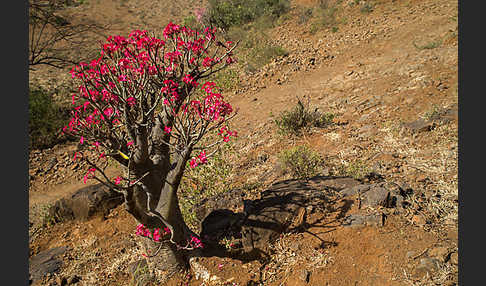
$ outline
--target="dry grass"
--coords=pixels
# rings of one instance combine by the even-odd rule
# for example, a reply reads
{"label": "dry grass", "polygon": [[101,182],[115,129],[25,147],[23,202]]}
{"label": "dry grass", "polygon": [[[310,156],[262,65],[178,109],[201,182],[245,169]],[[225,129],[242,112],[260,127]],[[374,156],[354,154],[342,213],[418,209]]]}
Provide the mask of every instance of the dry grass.
{"label": "dry grass", "polygon": [[331,263],[333,263],[333,259],[325,249],[316,250],[314,249],[297,249],[292,245],[299,241],[291,234],[283,234],[280,238],[271,245],[271,247],[274,252],[262,273],[262,281],[269,283],[276,281],[285,281],[291,274],[296,275],[293,271],[297,265],[305,265],[309,269],[317,269],[325,267]]}

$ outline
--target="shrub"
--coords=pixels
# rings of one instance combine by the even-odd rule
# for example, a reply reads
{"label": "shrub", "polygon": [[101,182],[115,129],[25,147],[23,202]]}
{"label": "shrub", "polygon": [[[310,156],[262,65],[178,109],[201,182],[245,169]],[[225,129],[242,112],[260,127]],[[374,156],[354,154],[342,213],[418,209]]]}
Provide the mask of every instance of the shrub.
{"label": "shrub", "polygon": [[278,19],[283,14],[290,10],[290,0],[209,0],[209,18],[211,23],[221,28],[226,29],[230,28],[232,26],[240,26],[256,20],[264,15],[270,17],[274,20]]}
{"label": "shrub", "polygon": [[299,11],[299,16],[298,23],[300,24],[304,24],[308,22],[308,20],[312,17],[313,13],[313,8],[301,8]]}
{"label": "shrub", "polygon": [[31,87],[29,91],[29,145],[34,148],[47,148],[59,142],[59,134],[63,126],[70,120],[68,115],[59,104],[55,103],[49,94],[43,89],[36,87]]}
{"label": "shrub", "polygon": [[356,160],[356,161],[351,162],[347,165],[343,166],[340,167],[338,171],[338,175],[340,175],[352,177],[357,180],[362,180],[370,175],[372,172],[371,170],[364,161],[360,160]]}
{"label": "shrub", "polygon": [[366,4],[362,6],[360,10],[362,14],[363,13],[366,14],[371,13],[374,9],[373,5],[368,3],[366,3]]}
{"label": "shrub", "polygon": [[229,154],[228,145],[215,153],[213,158],[208,162],[204,168],[186,168],[188,169],[182,180],[180,190],[181,194],[180,198],[181,212],[187,224],[194,229],[198,229],[199,225],[194,210],[194,206],[198,205],[203,199],[228,191],[230,187],[227,182],[231,174],[233,169],[230,161],[225,158],[225,154]]}
{"label": "shrub", "polygon": [[280,133],[284,134],[288,134],[299,135],[303,130],[308,131],[312,127],[323,127],[331,123],[334,116],[332,113],[321,113],[316,107],[314,111],[310,111],[309,101],[305,106],[299,98],[297,104],[291,111],[283,111],[278,117],[275,121]]}
{"label": "shrub", "polygon": [[333,4],[329,4],[328,1],[320,1],[320,3],[313,13],[314,17],[315,15],[316,20],[312,23],[310,33],[314,33],[323,28],[335,27],[339,22],[336,17],[336,14],[338,10],[337,3]]}
{"label": "shrub", "polygon": [[321,157],[318,153],[311,150],[308,146],[302,145],[304,146],[297,146],[287,150],[282,151],[279,155],[279,159],[282,164],[283,170],[290,172],[290,174],[296,178],[309,178],[317,175],[321,168],[323,161]]}

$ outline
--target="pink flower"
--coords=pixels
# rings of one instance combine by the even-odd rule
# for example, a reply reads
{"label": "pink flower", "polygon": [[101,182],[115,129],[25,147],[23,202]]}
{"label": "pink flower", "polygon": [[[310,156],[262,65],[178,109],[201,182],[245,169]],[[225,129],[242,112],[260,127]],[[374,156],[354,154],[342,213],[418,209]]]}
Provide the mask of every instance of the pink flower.
{"label": "pink flower", "polygon": [[205,67],[209,67],[211,66],[213,61],[215,60],[209,57],[205,57],[203,60],[202,65]]}
{"label": "pink flower", "polygon": [[202,248],[203,246],[202,242],[196,237],[192,237],[192,238],[190,242],[191,245],[195,248]]}
{"label": "pink flower", "polygon": [[121,184],[120,183],[122,179],[120,176],[117,176],[114,181],[115,185]]}
{"label": "pink flower", "polygon": [[136,104],[136,99],[133,97],[128,97],[126,101],[129,106],[132,106]]}
{"label": "pink flower", "polygon": [[160,228],[159,230],[158,228],[154,230],[153,235],[153,239],[158,242],[159,241],[161,237],[160,232]]}
{"label": "pink flower", "polygon": [[129,141],[128,143],[127,141],[127,146],[130,146],[134,144],[134,142],[133,141]]}
{"label": "pink flower", "polygon": [[183,82],[187,83],[185,84],[190,84],[193,80],[193,78],[190,74],[186,74],[183,78]]}
{"label": "pink flower", "polygon": [[80,138],[80,144],[83,144],[84,142],[84,138],[82,135]]}
{"label": "pink flower", "polygon": [[167,134],[171,134],[170,133],[172,129],[170,126],[166,126],[165,125],[164,130]]}
{"label": "pink flower", "polygon": [[218,264],[218,269],[221,270],[222,270],[223,266],[223,264]]}
{"label": "pink flower", "polygon": [[85,185],[87,181],[90,177],[90,175],[94,175],[94,172],[97,170],[94,168],[90,168],[84,177],[83,182],[84,180]]}
{"label": "pink flower", "polygon": [[198,164],[196,160],[196,159],[193,158],[190,162],[190,166],[191,168],[195,168]]}
{"label": "pink flower", "polygon": [[207,159],[205,150],[204,150],[199,154],[198,159],[199,159],[201,164],[205,164],[207,163]]}

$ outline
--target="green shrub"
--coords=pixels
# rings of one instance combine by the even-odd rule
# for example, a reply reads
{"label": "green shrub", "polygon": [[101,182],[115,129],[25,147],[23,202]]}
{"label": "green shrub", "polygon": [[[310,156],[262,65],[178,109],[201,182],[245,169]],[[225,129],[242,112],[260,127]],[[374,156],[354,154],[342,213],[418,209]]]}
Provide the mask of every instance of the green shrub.
{"label": "green shrub", "polygon": [[67,124],[69,120],[68,112],[58,104],[53,101],[50,95],[40,88],[31,88],[29,91],[29,145],[34,148],[44,148],[53,146],[55,144],[60,142],[59,135],[63,126]]}
{"label": "green shrub", "polygon": [[235,89],[238,87],[239,79],[239,75],[237,70],[233,69],[226,69],[218,73],[214,74],[210,77],[208,79],[215,82],[217,86],[223,89],[223,91],[227,92]]}
{"label": "green shrub", "polygon": [[318,153],[311,150],[308,146],[302,145],[304,146],[297,146],[287,150],[282,151],[279,155],[279,159],[282,164],[283,170],[290,172],[291,175],[296,178],[309,178],[315,176],[320,172],[322,165],[323,161],[321,157]]}
{"label": "green shrub", "polygon": [[371,13],[374,9],[373,5],[369,3],[366,3],[366,4],[362,6],[360,10],[362,14],[363,13],[366,14]]}
{"label": "green shrub", "polygon": [[313,8],[300,8],[299,13],[299,17],[298,22],[299,24],[303,24],[307,23],[312,16],[313,14]]}
{"label": "green shrub", "polygon": [[179,197],[181,210],[184,219],[188,225],[194,230],[198,230],[199,226],[194,209],[203,199],[231,190],[231,186],[228,182],[233,170],[231,163],[232,162],[225,157],[232,154],[228,144],[214,154],[214,156],[209,159],[207,164],[192,169],[188,165],[179,189],[181,193]]}
{"label": "green shrub", "polygon": [[251,73],[256,71],[260,68],[269,63],[275,58],[281,56],[287,55],[290,53],[282,47],[277,45],[274,45],[268,35],[263,31],[261,26],[259,27],[231,27],[227,32],[226,36],[228,40],[235,41],[239,41],[239,48],[237,57],[241,68]]}
{"label": "green shrub", "polygon": [[316,107],[312,112],[308,102],[305,106],[299,98],[297,104],[291,111],[283,111],[278,117],[275,122],[281,134],[285,134],[300,135],[302,131],[308,131],[312,127],[323,127],[332,123],[334,116],[332,113],[321,113]]}
{"label": "green shrub", "polygon": [[337,175],[346,176],[352,177],[357,180],[362,180],[371,174],[372,172],[371,170],[364,161],[360,160],[355,160],[357,161],[350,162],[348,165],[344,165],[339,168],[338,169]]}
{"label": "green shrub", "polygon": [[265,15],[272,18],[274,20],[278,19],[281,15],[289,11],[290,7],[290,0],[209,0],[209,16],[210,22],[219,27],[224,29],[228,29],[232,26],[240,26],[251,22]]}
{"label": "green shrub", "polygon": [[336,26],[339,22],[336,15],[338,11],[337,2],[333,4],[329,4],[329,1],[320,1],[320,4],[315,9],[313,15],[315,19],[312,24],[310,30],[312,34],[316,33],[319,29],[326,28],[334,27],[334,32],[338,30]]}

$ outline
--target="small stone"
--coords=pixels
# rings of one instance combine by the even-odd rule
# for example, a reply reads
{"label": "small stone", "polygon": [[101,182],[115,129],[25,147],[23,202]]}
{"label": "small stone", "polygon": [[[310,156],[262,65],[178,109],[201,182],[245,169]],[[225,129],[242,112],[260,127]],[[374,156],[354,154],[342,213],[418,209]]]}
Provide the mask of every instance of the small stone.
{"label": "small stone", "polygon": [[71,285],[76,283],[80,281],[81,279],[78,275],[74,275],[70,277],[67,280],[67,285]]}
{"label": "small stone", "polygon": [[310,279],[311,272],[305,269],[303,269],[300,274],[299,278],[306,283],[308,283]]}
{"label": "small stone", "polygon": [[58,285],[63,286],[67,285],[67,281],[66,277],[60,276],[59,275],[56,279],[57,286]]}
{"label": "small stone", "polygon": [[417,176],[416,181],[419,182],[424,182],[428,180],[428,177],[424,174],[419,174],[421,175]]}
{"label": "small stone", "polygon": [[439,262],[438,260],[434,258],[427,257],[425,258],[420,259],[420,263],[416,268],[414,272],[414,276],[417,278],[421,278],[427,274],[428,272],[430,276],[433,272],[434,272],[438,270],[439,266]]}
{"label": "small stone", "polygon": [[450,253],[446,247],[439,246],[441,247],[436,247],[432,249],[428,252],[430,257],[436,258],[438,260],[443,263],[446,262],[447,259]]}
{"label": "small stone", "polygon": [[415,225],[422,226],[426,224],[426,221],[424,217],[420,215],[415,215],[412,217],[412,221]]}
{"label": "small stone", "polygon": [[411,259],[413,256],[414,258],[414,256],[416,252],[412,250],[413,251],[408,251],[406,254],[407,259]]}
{"label": "small stone", "polygon": [[458,252],[453,252],[450,256],[450,260],[449,260],[451,264],[456,265],[458,265]]}

